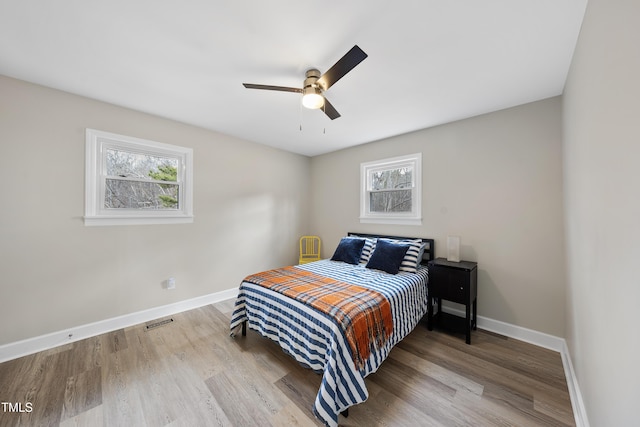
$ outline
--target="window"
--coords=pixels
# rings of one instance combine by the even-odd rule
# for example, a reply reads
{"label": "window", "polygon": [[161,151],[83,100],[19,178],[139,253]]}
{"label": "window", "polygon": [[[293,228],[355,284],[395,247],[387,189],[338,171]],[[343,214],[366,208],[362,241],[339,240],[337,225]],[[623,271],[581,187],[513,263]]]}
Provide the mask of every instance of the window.
{"label": "window", "polygon": [[360,221],[364,223],[377,223],[421,225],[421,165],[422,153],[380,160],[361,164],[361,208]]}
{"label": "window", "polygon": [[193,222],[192,203],[192,149],[90,129],[86,129],[85,225],[165,224]]}

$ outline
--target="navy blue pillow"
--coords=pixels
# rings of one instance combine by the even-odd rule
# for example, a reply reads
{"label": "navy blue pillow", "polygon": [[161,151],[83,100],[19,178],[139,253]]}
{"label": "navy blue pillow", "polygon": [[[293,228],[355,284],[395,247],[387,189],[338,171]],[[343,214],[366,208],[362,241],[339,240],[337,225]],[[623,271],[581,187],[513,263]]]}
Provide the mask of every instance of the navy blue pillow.
{"label": "navy blue pillow", "polygon": [[342,238],[331,259],[331,260],[336,261],[340,261],[345,262],[351,264],[358,264],[360,260],[362,249],[365,243],[365,239],[355,238],[347,238]]}
{"label": "navy blue pillow", "polygon": [[366,266],[366,268],[374,269],[384,271],[391,274],[397,274],[407,251],[411,245],[404,243],[395,243],[382,239],[378,239],[376,246]]}

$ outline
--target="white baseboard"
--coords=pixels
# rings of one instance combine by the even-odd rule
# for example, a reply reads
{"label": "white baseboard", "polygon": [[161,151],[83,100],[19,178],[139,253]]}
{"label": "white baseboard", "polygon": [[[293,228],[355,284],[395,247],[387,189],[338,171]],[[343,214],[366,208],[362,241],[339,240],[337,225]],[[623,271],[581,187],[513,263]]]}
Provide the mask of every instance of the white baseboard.
{"label": "white baseboard", "polygon": [[[586,411],[576,376],[572,364],[568,347],[565,339],[544,333],[503,322],[481,316],[477,316],[477,328],[482,329],[545,348],[559,352],[561,356],[575,420],[577,427],[589,427]],[[443,312],[464,317],[466,312],[449,306],[443,305]]]}
{"label": "white baseboard", "polygon": [[565,340],[561,355],[571,401],[577,427],[590,427],[587,416],[586,409],[572,363],[568,347]]}
{"label": "white baseboard", "polygon": [[236,297],[238,293],[238,287],[198,297],[125,315],[67,329],[36,337],[0,346],[0,363],[38,352],[98,335],[149,321],[182,312]]}
{"label": "white baseboard", "polygon": [[[562,353],[566,347],[565,340],[562,338],[522,327],[481,316],[477,316],[477,327],[481,329],[496,333],[502,335]],[[464,317],[466,312],[449,306],[443,305],[443,312]]]}

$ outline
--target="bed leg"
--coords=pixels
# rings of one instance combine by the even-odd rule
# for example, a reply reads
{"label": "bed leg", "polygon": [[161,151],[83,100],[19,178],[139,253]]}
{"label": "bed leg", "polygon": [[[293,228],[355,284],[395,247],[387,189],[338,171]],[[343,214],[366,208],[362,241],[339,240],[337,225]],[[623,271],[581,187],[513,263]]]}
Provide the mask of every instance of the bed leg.
{"label": "bed leg", "polygon": [[246,319],[243,323],[242,321],[242,336],[246,336],[246,326],[247,322]]}
{"label": "bed leg", "polygon": [[345,417],[345,418],[349,416],[349,408],[346,409],[340,413],[341,415]]}

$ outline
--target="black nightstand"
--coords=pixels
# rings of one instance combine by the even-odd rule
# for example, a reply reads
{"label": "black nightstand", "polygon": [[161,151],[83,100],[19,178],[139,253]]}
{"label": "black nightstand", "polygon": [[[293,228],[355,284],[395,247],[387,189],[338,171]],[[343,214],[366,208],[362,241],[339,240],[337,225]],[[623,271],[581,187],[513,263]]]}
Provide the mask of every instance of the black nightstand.
{"label": "black nightstand", "polygon": [[441,316],[442,312],[442,299],[465,305],[466,309],[465,329],[466,337],[466,343],[470,345],[471,337],[471,328],[477,329],[477,263],[468,261],[452,262],[448,261],[444,258],[436,258],[428,263],[429,271],[428,291],[429,295],[428,330],[433,330],[434,315],[433,310],[433,301],[437,300],[438,311],[436,316]]}

